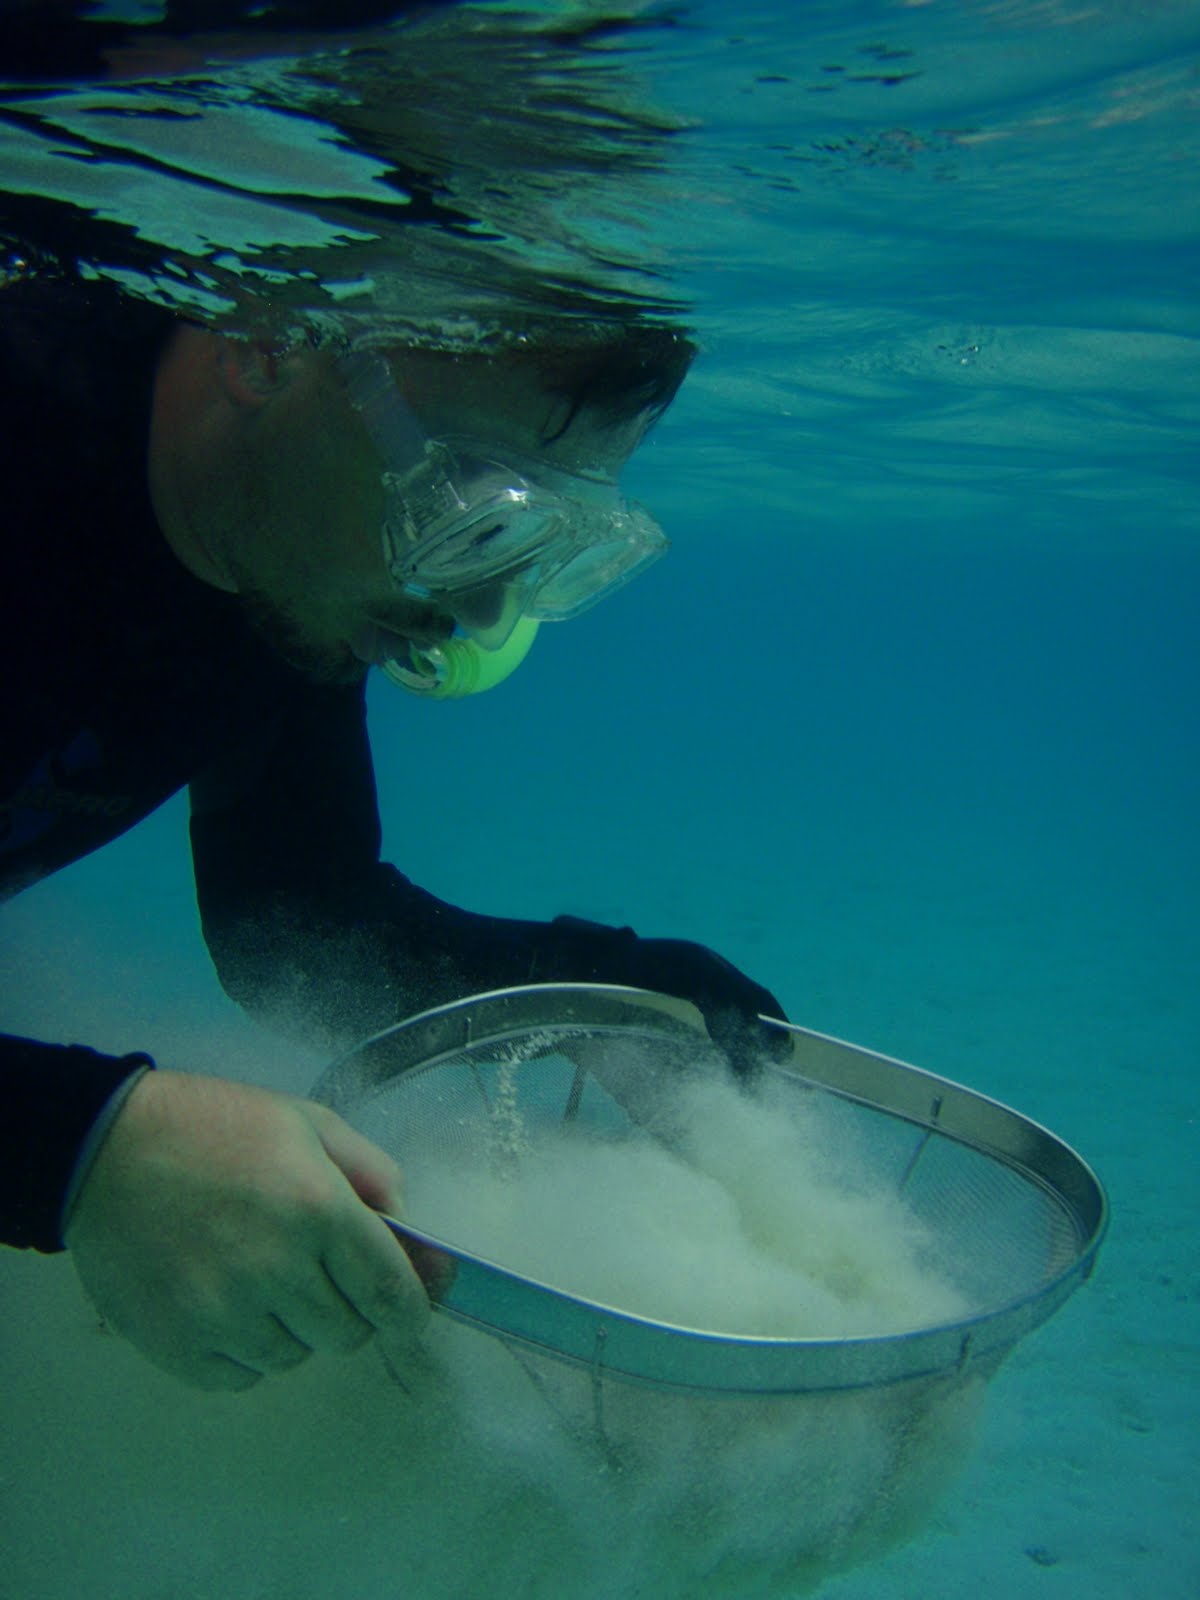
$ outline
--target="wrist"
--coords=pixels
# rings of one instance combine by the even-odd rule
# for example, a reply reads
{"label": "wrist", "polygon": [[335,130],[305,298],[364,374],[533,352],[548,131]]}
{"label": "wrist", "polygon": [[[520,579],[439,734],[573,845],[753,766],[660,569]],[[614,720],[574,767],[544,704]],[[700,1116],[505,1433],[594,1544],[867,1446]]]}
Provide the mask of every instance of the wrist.
{"label": "wrist", "polygon": [[79,1149],[64,1195],[60,1213],[59,1236],[64,1240],[81,1192],[100,1152],[113,1126],[133,1092],[145,1076],[156,1068],[153,1059],[141,1052],[124,1058],[134,1068],[104,1104]]}
{"label": "wrist", "polygon": [[565,981],[625,984],[633,982],[634,952],[640,942],[638,935],[628,926],[616,927],[569,915],[560,915],[553,920],[552,926],[562,943],[555,964]]}

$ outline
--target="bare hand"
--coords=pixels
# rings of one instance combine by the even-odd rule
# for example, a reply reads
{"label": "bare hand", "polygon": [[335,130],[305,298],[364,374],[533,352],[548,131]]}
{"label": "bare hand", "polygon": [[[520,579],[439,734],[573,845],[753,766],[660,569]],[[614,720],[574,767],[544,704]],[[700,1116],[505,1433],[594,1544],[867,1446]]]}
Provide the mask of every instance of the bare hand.
{"label": "bare hand", "polygon": [[390,1366],[402,1370],[428,1314],[428,1301],[408,1258],[374,1208],[399,1214],[402,1174],[389,1157],[321,1105],[216,1078],[153,1070],[136,1085],[106,1137],[63,1230],[80,1279],[102,1316],[156,1365],[193,1385],[208,1389],[245,1389],[268,1373],[290,1369],[318,1350],[349,1352],[378,1332]]}

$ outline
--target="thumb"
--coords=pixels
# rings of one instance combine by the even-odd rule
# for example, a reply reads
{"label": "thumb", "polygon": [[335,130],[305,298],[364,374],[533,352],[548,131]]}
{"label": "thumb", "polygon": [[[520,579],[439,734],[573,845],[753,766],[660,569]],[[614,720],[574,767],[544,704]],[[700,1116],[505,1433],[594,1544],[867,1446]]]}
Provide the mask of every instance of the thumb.
{"label": "thumb", "polygon": [[305,1112],[330,1160],[339,1168],[361,1200],[371,1208],[395,1215],[403,1214],[404,1198],[403,1174],[397,1163],[381,1148],[357,1132],[329,1109],[311,1102],[303,1102]]}
{"label": "thumb", "polygon": [[[403,1218],[405,1206],[403,1173],[399,1165],[378,1146],[358,1133],[328,1108],[305,1101],[303,1107],[327,1155],[344,1175],[360,1199],[369,1207],[396,1219]],[[438,1298],[447,1291],[454,1278],[454,1265],[448,1257],[402,1234],[397,1240],[428,1294]]]}

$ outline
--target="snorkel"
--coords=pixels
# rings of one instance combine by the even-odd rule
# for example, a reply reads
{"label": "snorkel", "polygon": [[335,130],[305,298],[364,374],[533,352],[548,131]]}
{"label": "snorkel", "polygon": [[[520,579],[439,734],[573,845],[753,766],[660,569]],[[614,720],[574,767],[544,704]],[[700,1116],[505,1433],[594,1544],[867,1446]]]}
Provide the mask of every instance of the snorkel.
{"label": "snorkel", "polygon": [[486,649],[470,637],[457,634],[440,644],[430,647],[409,646],[406,657],[392,656],[381,662],[382,671],[388,679],[408,691],[432,699],[457,699],[484,692],[507,679],[523,662],[531,647],[540,625],[535,619],[525,616],[518,620],[506,642],[497,649]]}

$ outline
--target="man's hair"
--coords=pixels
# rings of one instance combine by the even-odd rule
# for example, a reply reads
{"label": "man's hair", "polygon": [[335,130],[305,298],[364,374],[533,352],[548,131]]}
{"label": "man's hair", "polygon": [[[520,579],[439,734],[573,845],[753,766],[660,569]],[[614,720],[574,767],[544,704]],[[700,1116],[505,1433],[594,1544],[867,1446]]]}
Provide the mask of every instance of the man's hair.
{"label": "man's hair", "polygon": [[[687,328],[675,322],[612,318],[601,321],[565,317],[533,318],[514,315],[502,331],[494,329],[470,343],[441,342],[434,336],[359,314],[351,327],[310,324],[301,339],[315,349],[331,348],[341,354],[362,348],[446,357],[466,374],[495,362],[530,373],[549,394],[566,403],[566,413],[542,442],[548,445],[565,435],[582,411],[601,421],[614,423],[645,416],[650,426],[670,405],[698,352]],[[282,351],[298,342],[295,334],[279,337],[263,336]]]}
{"label": "man's hair", "polygon": [[651,422],[662,414],[676,394],[696,354],[696,347],[681,330],[662,325],[615,325],[602,335],[575,344],[550,341],[535,357],[538,374],[550,392],[568,402],[570,410],[552,438],[563,435],[581,411],[590,411],[613,420],[649,412]]}

